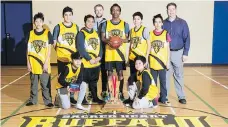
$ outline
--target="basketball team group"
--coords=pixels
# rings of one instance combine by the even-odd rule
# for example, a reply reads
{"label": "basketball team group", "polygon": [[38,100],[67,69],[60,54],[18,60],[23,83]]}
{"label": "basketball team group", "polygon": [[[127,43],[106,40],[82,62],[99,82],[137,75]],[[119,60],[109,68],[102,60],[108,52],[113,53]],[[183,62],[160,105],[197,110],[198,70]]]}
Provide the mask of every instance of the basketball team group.
{"label": "basketball team group", "polygon": [[[174,3],[168,3],[166,7],[168,16],[165,20],[160,13],[152,17],[152,23],[155,29],[151,31],[142,24],[143,16],[142,12],[135,12],[132,16],[134,27],[129,30],[129,24],[120,18],[121,12],[121,7],[117,4],[113,4],[110,8],[111,20],[106,20],[103,16],[104,7],[99,3],[94,7],[95,17],[89,14],[84,17],[84,27],[80,29],[72,20],[73,16],[73,9],[67,6],[63,9],[62,13],[63,21],[58,24],[54,27],[53,34],[47,29],[43,28],[44,22],[44,15],[40,12],[34,15],[33,19],[35,28],[26,35],[27,49],[27,68],[30,73],[31,87],[29,100],[25,106],[37,105],[38,101],[38,85],[40,81],[44,104],[49,107],[59,107],[64,109],[68,109],[72,106],[81,110],[90,110],[82,105],[89,105],[89,99],[91,103],[103,104],[108,103],[115,103],[117,100],[122,102],[125,106],[130,106],[135,109],[150,108],[157,108],[158,102],[167,105],[169,104],[168,97],[170,86],[170,77],[174,78],[174,84],[179,103],[186,104],[186,98],[184,88],[183,63],[187,60],[190,46],[190,36],[187,22],[176,15],[177,5]],[[58,83],[55,84],[57,92],[54,98],[54,103],[52,103],[51,86],[51,68],[50,64],[51,50],[52,45],[57,53]],[[123,73],[126,67],[130,67],[130,75],[128,79],[124,79]],[[98,82],[100,76],[102,82],[101,93],[98,92]],[[126,84],[127,93],[123,89]],[[160,84],[160,91],[159,91],[157,83]],[[97,97],[99,93],[101,98]],[[128,95],[128,98],[123,97]],[[160,82],[158,83],[158,77]]]}

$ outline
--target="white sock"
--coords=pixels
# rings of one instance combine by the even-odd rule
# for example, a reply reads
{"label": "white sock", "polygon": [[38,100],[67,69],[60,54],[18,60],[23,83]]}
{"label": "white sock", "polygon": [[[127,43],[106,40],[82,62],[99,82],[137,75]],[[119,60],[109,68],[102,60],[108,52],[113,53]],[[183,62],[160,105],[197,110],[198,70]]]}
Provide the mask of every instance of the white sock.
{"label": "white sock", "polygon": [[76,107],[77,108],[81,110],[88,110],[86,111],[90,110],[88,108],[84,108],[81,104],[77,104]]}

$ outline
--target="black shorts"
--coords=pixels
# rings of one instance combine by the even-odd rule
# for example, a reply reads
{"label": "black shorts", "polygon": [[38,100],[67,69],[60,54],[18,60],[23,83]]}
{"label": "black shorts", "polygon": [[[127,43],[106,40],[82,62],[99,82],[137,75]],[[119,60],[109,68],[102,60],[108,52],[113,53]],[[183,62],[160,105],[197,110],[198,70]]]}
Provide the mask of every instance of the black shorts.
{"label": "black shorts", "polygon": [[117,73],[118,72],[121,70],[126,70],[126,68],[125,61],[113,61],[111,62],[105,62],[105,69],[109,71],[113,71],[114,67],[115,68]]}
{"label": "black shorts", "polygon": [[98,82],[99,78],[100,70],[100,66],[93,68],[84,68],[83,75],[83,81],[84,81],[89,84],[90,83]]}

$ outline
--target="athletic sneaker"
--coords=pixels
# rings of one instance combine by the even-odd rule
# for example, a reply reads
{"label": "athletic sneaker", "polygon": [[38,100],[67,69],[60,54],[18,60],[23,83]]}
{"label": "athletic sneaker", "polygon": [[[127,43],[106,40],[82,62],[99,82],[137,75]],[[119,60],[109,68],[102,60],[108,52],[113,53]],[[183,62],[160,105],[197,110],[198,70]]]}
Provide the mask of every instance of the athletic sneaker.
{"label": "athletic sneaker", "polygon": [[72,97],[70,97],[70,101],[71,105],[76,105],[77,103],[77,101]]}
{"label": "athletic sneaker", "polygon": [[77,108],[81,110],[83,110],[88,111],[89,109],[84,107],[80,104],[77,104],[76,107]]}
{"label": "athletic sneaker", "polygon": [[27,105],[25,106],[29,106],[36,105],[31,102],[29,102],[25,104]]}
{"label": "athletic sneaker", "polygon": [[127,99],[122,102],[128,107],[128,106],[132,106],[133,102],[133,100],[130,100],[130,98]]}
{"label": "athletic sneaker", "polygon": [[187,104],[186,99],[181,99],[180,98],[179,103],[184,104],[186,104],[186,102]]}
{"label": "athletic sneaker", "polygon": [[101,94],[102,97],[105,102],[107,102],[110,98],[107,92],[105,91],[104,90]]}
{"label": "athletic sneaker", "polygon": [[45,106],[49,107],[53,107],[55,106],[51,103],[50,103]]}

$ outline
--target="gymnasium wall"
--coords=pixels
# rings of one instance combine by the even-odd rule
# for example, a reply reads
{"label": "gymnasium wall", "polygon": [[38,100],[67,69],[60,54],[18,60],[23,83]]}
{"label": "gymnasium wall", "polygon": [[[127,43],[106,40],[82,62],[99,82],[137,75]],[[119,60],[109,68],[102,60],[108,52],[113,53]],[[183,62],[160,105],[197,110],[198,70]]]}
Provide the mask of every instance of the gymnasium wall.
{"label": "gymnasium wall", "polygon": [[[87,14],[94,14],[93,6],[97,4],[101,4],[105,7],[104,15],[107,19],[111,18],[110,12],[110,8],[112,4],[117,3],[122,7],[121,18],[130,24],[130,27],[133,27],[132,14],[137,11],[141,11],[144,16],[143,24],[151,30],[154,28],[152,22],[152,17],[159,13],[165,18],[167,17],[166,10],[166,5],[170,2],[164,1],[159,2],[153,1],[145,1],[141,2],[135,1],[120,1],[116,2],[112,1],[68,1],[69,2],[63,1],[33,1],[32,3],[33,11],[33,15],[38,12],[43,12],[45,17],[45,24],[49,27],[52,32],[55,25],[62,21],[62,11],[64,7],[69,6],[73,8],[74,17],[73,15],[73,21],[78,24],[80,28],[84,26],[83,18]],[[207,63],[211,64],[212,62],[213,23],[214,11],[214,1],[195,2],[191,1],[187,2],[178,1],[176,2],[177,6],[177,15],[182,18],[186,20],[189,26],[191,39],[191,45],[189,54],[189,58],[187,63]],[[56,57],[54,49],[51,56],[51,62],[56,64]]]}
{"label": "gymnasium wall", "polygon": [[227,53],[228,41],[227,37],[228,33],[227,31],[228,29],[228,1],[224,2],[220,1],[216,1],[214,5],[214,22],[213,39],[213,49],[212,64],[228,64],[228,51]]}

